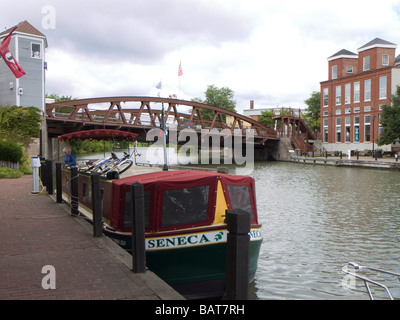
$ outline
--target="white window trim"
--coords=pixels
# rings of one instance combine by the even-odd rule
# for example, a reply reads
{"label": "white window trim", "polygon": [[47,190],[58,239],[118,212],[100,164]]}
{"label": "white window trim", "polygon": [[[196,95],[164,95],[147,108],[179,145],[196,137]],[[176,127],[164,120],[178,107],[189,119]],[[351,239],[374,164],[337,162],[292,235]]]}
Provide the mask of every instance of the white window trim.
{"label": "white window trim", "polygon": [[[353,99],[354,100],[353,103],[359,103],[360,101],[360,82],[358,81],[359,82],[355,82],[353,86],[354,90]],[[358,84],[358,89],[356,92],[356,84]],[[356,94],[358,94],[358,100],[357,98]]]}
{"label": "white window trim", "polygon": [[363,71],[369,71],[370,69],[370,56],[367,56],[363,57]]}
{"label": "white window trim", "polygon": [[[364,81],[364,101],[366,101],[364,102],[371,101],[371,80],[369,79]],[[369,83],[369,89],[367,92],[367,83]],[[369,93],[369,98],[367,95],[368,91]]]}
{"label": "white window trim", "polygon": [[[33,42],[32,41],[30,45],[31,53],[31,58],[36,59],[42,59],[42,47],[41,43]],[[32,49],[33,44],[38,45],[39,45],[40,49],[39,54],[39,56],[34,56],[34,53]]]}
{"label": "white window trim", "polygon": [[[387,76],[383,76],[379,78],[379,99],[382,100],[387,98]],[[381,79],[385,79],[385,88],[381,87]],[[384,95],[381,94],[384,93]]]}

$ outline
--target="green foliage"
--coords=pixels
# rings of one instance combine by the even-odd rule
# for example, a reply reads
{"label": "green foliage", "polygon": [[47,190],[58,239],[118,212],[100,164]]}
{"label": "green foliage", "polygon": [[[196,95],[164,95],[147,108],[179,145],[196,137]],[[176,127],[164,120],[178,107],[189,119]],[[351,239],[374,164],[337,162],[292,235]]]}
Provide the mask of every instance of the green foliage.
{"label": "green foliage", "polygon": [[15,170],[8,168],[6,168],[0,167],[0,179],[13,179],[20,178],[23,174],[21,171]]}
{"label": "green foliage", "polygon": [[124,143],[115,143],[115,144],[111,141],[85,140],[72,140],[70,142],[73,152],[77,154],[92,153],[109,152],[113,150],[113,146],[117,145],[121,148],[127,148],[128,146],[126,141],[125,145]]}
{"label": "green foliage", "polygon": [[3,140],[2,142],[0,139],[0,160],[5,161],[7,161],[15,163],[20,163],[22,162],[23,154],[24,154],[22,146],[18,143],[16,142]]}
{"label": "green foliage", "polygon": [[377,140],[378,145],[382,145],[395,143],[400,140],[400,86],[397,87],[396,95],[392,95],[391,101],[392,105],[391,106],[385,105],[382,106],[381,121],[381,125],[383,129],[382,133]]}
{"label": "green foliage", "polygon": [[309,99],[305,100],[305,103],[309,106],[306,110],[306,117],[308,120],[309,125],[319,131],[320,131],[320,115],[321,97],[320,92],[318,92],[314,91]]}
{"label": "green foliage", "polygon": [[40,112],[37,108],[33,107],[21,107],[14,106],[10,107],[0,107],[0,139],[5,139],[10,141],[21,142],[26,148],[32,140],[32,137],[35,138],[39,137],[40,125]]}
{"label": "green foliage", "polygon": [[[191,101],[202,103],[213,106],[222,108],[231,111],[236,112],[236,103],[234,99],[234,91],[226,87],[219,88],[214,85],[209,85],[205,93],[205,100],[201,100],[200,98],[196,98]],[[202,118],[210,120],[214,119],[214,111],[205,109],[201,109],[200,113],[201,113]]]}
{"label": "green foliage", "polygon": [[58,94],[51,93],[47,93],[46,96],[46,98],[54,99],[56,101],[54,102],[58,102],[74,100],[72,97],[73,96],[62,96]]}
{"label": "green foliage", "polygon": [[274,121],[273,118],[275,115],[273,110],[272,109],[270,110],[266,110],[262,112],[259,118],[259,122],[260,122],[268,127],[274,127],[275,123],[275,119]]}

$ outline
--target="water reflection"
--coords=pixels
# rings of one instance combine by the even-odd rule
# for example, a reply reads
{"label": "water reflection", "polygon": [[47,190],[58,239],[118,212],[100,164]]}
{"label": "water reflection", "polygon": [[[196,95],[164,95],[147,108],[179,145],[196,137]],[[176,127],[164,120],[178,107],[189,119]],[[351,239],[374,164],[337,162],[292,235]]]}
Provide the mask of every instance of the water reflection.
{"label": "water reflection", "polygon": [[[398,192],[400,188],[400,172],[383,170],[304,165],[292,163],[273,162],[256,165],[253,175],[256,180],[258,210],[263,229],[264,240],[260,257],[254,292],[258,299],[369,299],[362,284],[357,282],[357,290],[344,289],[341,284],[344,275],[340,269],[350,261],[355,261],[363,265],[370,265],[400,272],[400,267],[398,263],[400,250],[400,206]],[[399,283],[393,282],[394,285],[400,287]]]}

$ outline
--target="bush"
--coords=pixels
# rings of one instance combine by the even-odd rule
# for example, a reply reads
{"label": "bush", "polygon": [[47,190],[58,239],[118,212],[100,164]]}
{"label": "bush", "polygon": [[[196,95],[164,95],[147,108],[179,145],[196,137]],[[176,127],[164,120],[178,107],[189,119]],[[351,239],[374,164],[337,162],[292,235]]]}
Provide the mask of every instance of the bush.
{"label": "bush", "polygon": [[23,151],[22,147],[19,143],[8,141],[0,141],[0,160],[3,161],[7,161],[15,163],[21,163],[23,155]]}
{"label": "bush", "polygon": [[13,179],[20,178],[23,174],[21,171],[15,170],[8,168],[0,167],[0,179]]}

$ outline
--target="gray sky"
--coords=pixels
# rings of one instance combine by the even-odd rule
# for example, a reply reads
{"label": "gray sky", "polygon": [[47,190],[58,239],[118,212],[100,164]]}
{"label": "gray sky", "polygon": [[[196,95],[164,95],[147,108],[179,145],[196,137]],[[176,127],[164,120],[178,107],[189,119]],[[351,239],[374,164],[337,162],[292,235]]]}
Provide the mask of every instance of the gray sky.
{"label": "gray sky", "polygon": [[[396,0],[337,0],[333,1],[310,0],[296,1],[288,0],[135,0],[131,1],[75,0],[64,1],[52,0],[15,0],[2,5],[0,16],[0,30],[14,26],[25,19],[47,36],[49,46],[46,53],[48,65],[47,78],[47,92],[79,98],[111,96],[156,96],[159,91],[156,86],[161,80],[163,85],[161,96],[175,94],[182,99],[203,98],[208,85],[214,84],[218,87],[228,87],[234,91],[238,110],[248,109],[250,100],[255,100],[255,107],[280,106],[305,107],[304,100],[308,99],[313,91],[319,91],[319,82],[327,80],[328,74],[327,58],[343,48],[356,53],[358,48],[377,37],[400,45],[400,2]],[[178,68],[182,62],[183,76],[178,78]]]}

